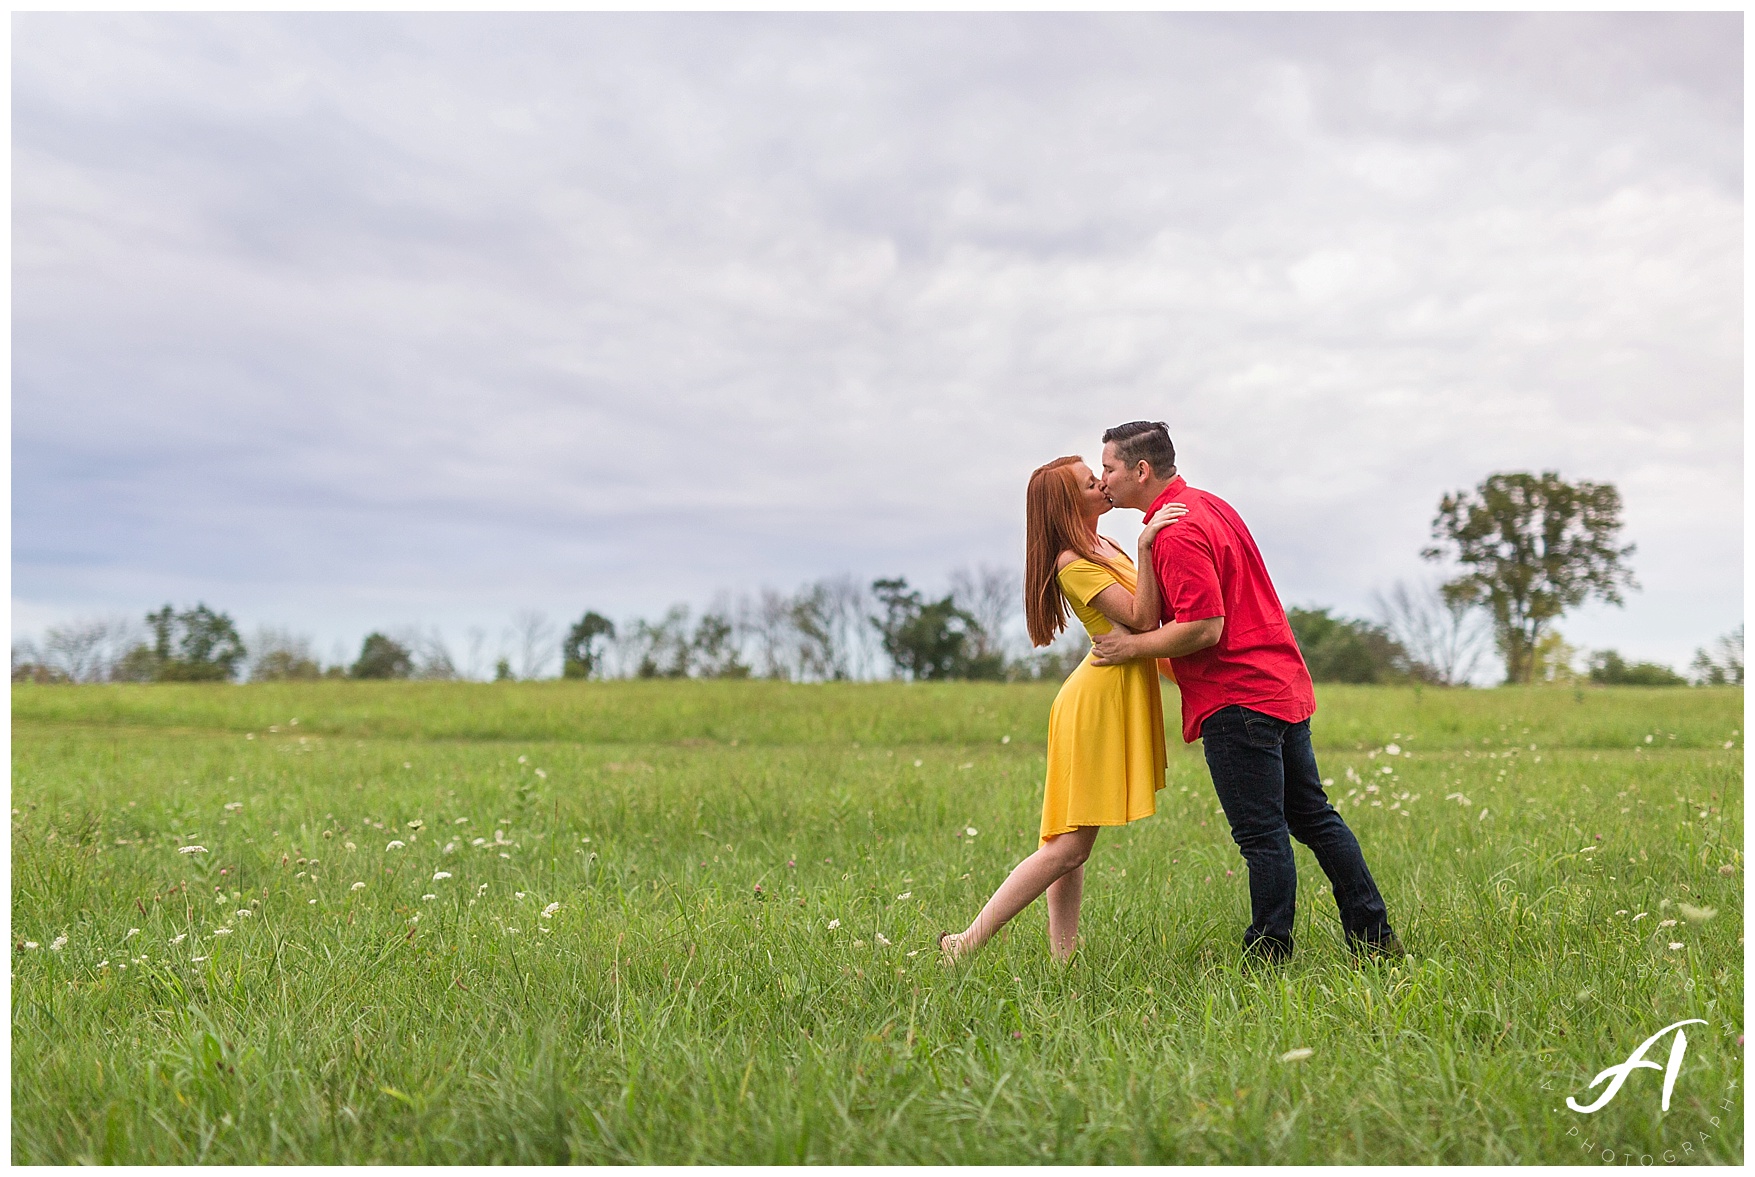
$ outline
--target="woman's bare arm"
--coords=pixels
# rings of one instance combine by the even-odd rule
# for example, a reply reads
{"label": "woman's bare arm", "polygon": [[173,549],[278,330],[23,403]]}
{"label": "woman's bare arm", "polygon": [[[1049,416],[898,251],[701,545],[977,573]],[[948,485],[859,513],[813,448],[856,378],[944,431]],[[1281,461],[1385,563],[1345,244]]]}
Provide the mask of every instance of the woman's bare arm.
{"label": "woman's bare arm", "polygon": [[1118,584],[1109,586],[1092,599],[1091,604],[1112,622],[1132,633],[1141,633],[1157,628],[1161,620],[1160,594],[1151,558],[1152,545],[1157,533],[1188,512],[1185,505],[1170,502],[1150,519],[1139,537],[1137,591],[1132,593]]}

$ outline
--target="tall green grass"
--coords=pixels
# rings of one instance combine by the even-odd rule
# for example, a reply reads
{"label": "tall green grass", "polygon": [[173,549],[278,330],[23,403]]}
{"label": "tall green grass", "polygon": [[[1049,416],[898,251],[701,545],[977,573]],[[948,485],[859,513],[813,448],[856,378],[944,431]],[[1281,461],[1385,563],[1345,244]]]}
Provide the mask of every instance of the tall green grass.
{"label": "tall green grass", "polygon": [[[20,1162],[1128,1162],[1487,1163],[1742,1159],[1742,693],[1734,690],[1466,691],[1324,688],[1315,730],[1332,797],[1355,828],[1413,960],[1359,966],[1345,954],[1325,879],[1301,847],[1298,954],[1283,972],[1241,971],[1236,943],[1249,914],[1245,875],[1196,750],[1173,754],[1157,817],[1102,834],[1088,868],[1083,950],[1069,969],[1048,960],[1040,904],[966,967],[939,968],[932,936],[963,924],[1036,839],[1049,687],[686,683],[87,688],[13,690],[13,1159]],[[1658,1111],[1660,1075],[1640,1071],[1600,1113],[1581,1117],[1563,1102],[1664,1024],[1698,1016],[1669,1112]]]}

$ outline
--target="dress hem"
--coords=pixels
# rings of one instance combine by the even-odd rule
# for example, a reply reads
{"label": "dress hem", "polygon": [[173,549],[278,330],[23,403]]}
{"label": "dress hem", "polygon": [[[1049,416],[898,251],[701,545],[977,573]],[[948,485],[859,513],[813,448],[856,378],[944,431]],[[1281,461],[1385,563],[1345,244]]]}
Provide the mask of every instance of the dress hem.
{"label": "dress hem", "polygon": [[1056,836],[1084,827],[1116,827],[1134,823],[1157,815],[1153,812],[1119,821],[1097,821],[1083,822],[1050,831],[1046,833],[1039,833],[1039,846],[1048,836]]}

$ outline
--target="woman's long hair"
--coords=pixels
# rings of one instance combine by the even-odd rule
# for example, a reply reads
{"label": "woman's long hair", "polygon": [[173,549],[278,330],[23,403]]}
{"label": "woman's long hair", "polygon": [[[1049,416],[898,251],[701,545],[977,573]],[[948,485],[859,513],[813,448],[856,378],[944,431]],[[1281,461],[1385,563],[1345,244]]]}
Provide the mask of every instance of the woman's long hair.
{"label": "woman's long hair", "polygon": [[1024,600],[1026,623],[1033,646],[1048,646],[1066,626],[1066,603],[1057,580],[1057,559],[1067,549],[1119,575],[1119,569],[1094,546],[1095,532],[1081,510],[1081,492],[1070,466],[1083,460],[1077,456],[1063,456],[1036,469],[1030,477],[1026,493],[1026,555],[1024,581]]}

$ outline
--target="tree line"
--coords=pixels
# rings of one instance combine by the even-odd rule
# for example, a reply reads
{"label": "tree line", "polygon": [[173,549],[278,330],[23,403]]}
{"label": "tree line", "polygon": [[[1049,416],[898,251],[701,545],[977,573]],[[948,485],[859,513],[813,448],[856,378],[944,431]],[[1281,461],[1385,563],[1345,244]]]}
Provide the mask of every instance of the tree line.
{"label": "tree line", "polygon": [[[1697,650],[1687,678],[1664,664],[1626,660],[1615,650],[1582,651],[1564,642],[1557,619],[1589,599],[1623,605],[1622,589],[1638,589],[1626,561],[1636,549],[1619,543],[1621,498],[1611,483],[1566,482],[1555,472],[1493,474],[1473,489],[1442,496],[1422,558],[1449,566],[1449,577],[1373,594],[1375,618],[1351,618],[1321,607],[1292,607],[1287,618],[1316,682],[1469,684],[1490,652],[1502,661],[1506,683],[1585,681],[1607,685],[1743,685],[1742,626]],[[1076,625],[1047,650],[1031,650],[1021,631],[1021,580],[1014,571],[985,566],[956,572],[942,597],[913,587],[901,576],[865,584],[845,575],[809,583],[790,594],[770,588],[734,597],[724,594],[698,616],[680,603],[656,619],[613,620],[590,609],[563,631],[541,613],[521,610],[503,633],[492,679],[568,678],[766,678],[796,681],[968,679],[1010,681],[1064,678],[1089,649]],[[472,628],[461,660],[436,630],[404,629],[369,633],[352,663],[321,664],[308,637],[264,627],[247,646],[228,615],[201,604],[177,612],[168,603],[139,625],[125,618],[50,628],[42,641],[13,645],[13,681],[63,682],[274,681],[317,679],[487,679],[485,631]]]}

